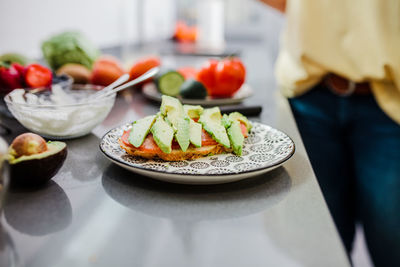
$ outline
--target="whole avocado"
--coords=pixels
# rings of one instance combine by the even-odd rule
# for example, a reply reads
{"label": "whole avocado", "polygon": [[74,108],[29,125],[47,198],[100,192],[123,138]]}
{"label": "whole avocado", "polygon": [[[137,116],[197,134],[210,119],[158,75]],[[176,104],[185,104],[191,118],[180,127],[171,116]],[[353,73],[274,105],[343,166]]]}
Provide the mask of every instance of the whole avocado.
{"label": "whole avocado", "polygon": [[0,57],[0,61],[5,62],[14,63],[18,63],[23,66],[32,61],[23,55],[16,53],[5,53],[7,54],[2,54]]}

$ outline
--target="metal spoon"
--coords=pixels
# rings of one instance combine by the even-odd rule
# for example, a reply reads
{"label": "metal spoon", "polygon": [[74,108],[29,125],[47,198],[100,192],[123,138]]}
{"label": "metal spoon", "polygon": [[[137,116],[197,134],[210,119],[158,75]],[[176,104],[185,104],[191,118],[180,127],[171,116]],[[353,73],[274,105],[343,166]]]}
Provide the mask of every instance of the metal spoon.
{"label": "metal spoon", "polygon": [[125,74],[121,76],[116,80],[112,83],[106,87],[105,87],[101,90],[90,96],[89,97],[90,99],[94,99],[99,97],[115,88],[116,87],[122,84],[128,80],[130,76],[129,74]]}
{"label": "metal spoon", "polygon": [[110,90],[109,90],[103,94],[100,95],[93,98],[91,96],[91,100],[98,99],[104,97],[106,97],[110,95],[118,92],[132,86],[137,84],[150,78],[154,76],[158,73],[160,69],[159,67],[156,67],[151,69],[142,75],[135,79],[129,82],[117,87]]}

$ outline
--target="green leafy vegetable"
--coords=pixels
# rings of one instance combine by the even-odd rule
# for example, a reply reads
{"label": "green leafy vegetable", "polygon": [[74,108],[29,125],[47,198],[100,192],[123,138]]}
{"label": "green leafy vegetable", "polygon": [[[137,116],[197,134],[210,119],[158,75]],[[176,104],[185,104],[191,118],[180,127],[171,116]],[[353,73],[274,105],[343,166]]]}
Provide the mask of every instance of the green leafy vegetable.
{"label": "green leafy vegetable", "polygon": [[78,32],[64,32],[54,36],[42,43],[42,51],[45,59],[52,69],[56,70],[65,64],[70,63],[76,63],[81,64],[91,69],[94,62],[99,55],[99,51],[85,36]]}

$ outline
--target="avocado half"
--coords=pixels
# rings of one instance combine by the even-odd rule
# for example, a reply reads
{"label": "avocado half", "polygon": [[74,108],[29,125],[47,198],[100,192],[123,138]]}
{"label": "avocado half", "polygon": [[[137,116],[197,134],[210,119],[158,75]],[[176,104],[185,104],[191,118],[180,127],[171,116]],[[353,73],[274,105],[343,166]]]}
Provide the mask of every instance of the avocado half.
{"label": "avocado half", "polygon": [[66,158],[67,154],[67,148],[65,142],[52,141],[47,143],[47,150],[41,153],[9,159],[10,170],[11,184],[28,185],[39,185],[44,183],[51,179],[59,170],[62,166]]}

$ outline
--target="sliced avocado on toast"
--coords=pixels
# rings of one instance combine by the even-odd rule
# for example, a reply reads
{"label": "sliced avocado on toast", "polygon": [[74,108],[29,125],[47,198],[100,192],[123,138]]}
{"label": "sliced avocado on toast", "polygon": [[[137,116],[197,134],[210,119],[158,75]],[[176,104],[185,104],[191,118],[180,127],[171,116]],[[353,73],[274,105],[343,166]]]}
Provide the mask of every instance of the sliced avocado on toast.
{"label": "sliced avocado on toast", "polygon": [[196,122],[191,119],[190,120],[190,142],[196,147],[201,147],[202,145],[202,126],[201,124]]}
{"label": "sliced avocado on toast", "polygon": [[162,116],[157,116],[157,117],[153,125],[150,130],[157,145],[164,153],[171,153],[172,149],[172,142],[174,135],[174,131],[172,127],[164,120]]}
{"label": "sliced avocado on toast", "polygon": [[223,126],[227,129],[231,126],[232,122],[232,121],[227,114],[223,114],[222,119],[221,117],[221,122]]}
{"label": "sliced avocado on toast", "polygon": [[132,124],[132,129],[129,136],[128,140],[133,146],[137,148],[141,146],[144,140],[148,134],[156,119],[156,115],[151,115],[153,116],[148,116],[144,118],[140,119],[136,121]]}
{"label": "sliced avocado on toast", "polygon": [[194,121],[193,119],[198,119],[203,112],[204,109],[199,105],[183,105],[184,112],[190,119],[190,141],[193,145],[197,147],[201,147],[202,131],[202,125],[199,123]]}
{"label": "sliced avocado on toast", "polygon": [[231,142],[233,151],[235,154],[240,156],[242,153],[243,146],[244,142],[244,138],[240,125],[242,122],[246,127],[247,131],[249,132],[252,126],[250,122],[249,122],[247,118],[238,112],[233,112],[228,115],[224,114],[224,115],[221,120],[223,124],[227,131],[228,136],[230,141]]}
{"label": "sliced avocado on toast", "polygon": [[230,143],[225,127],[222,125],[221,120],[222,116],[219,108],[217,107],[213,107],[215,108],[204,109],[203,113],[200,116],[199,120],[198,120],[202,125],[206,132],[207,132],[211,135],[213,139],[227,148],[230,148]]}
{"label": "sliced avocado on toast", "polygon": [[175,137],[183,152],[184,150],[184,152],[188,149],[190,142],[190,119],[187,117],[182,117],[177,120],[176,127],[177,130],[175,134]]}
{"label": "sliced avocado on toast", "polygon": [[249,121],[245,116],[238,112],[233,112],[229,114],[229,119],[233,121],[236,120],[237,120],[245,125],[248,132],[250,132],[250,131],[252,127],[251,123]]}
{"label": "sliced avocado on toast", "polygon": [[167,118],[168,122],[170,122],[176,130],[175,133],[175,137],[182,150],[182,151],[186,151],[189,146],[190,142],[190,119],[186,116],[182,105],[178,99],[169,96],[163,95],[162,97],[162,101],[160,109],[161,114]]}
{"label": "sliced avocado on toast", "polygon": [[239,121],[235,120],[234,122],[233,120],[229,128],[227,128],[227,131],[229,139],[232,145],[233,152],[237,155],[240,156],[242,153],[243,145],[244,141],[244,137],[241,130],[240,123]]}
{"label": "sliced avocado on toast", "polygon": [[184,113],[192,119],[198,119],[203,112],[204,108],[199,105],[183,105]]}

